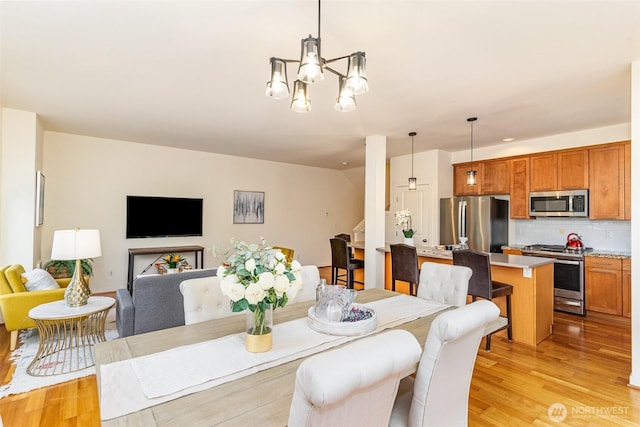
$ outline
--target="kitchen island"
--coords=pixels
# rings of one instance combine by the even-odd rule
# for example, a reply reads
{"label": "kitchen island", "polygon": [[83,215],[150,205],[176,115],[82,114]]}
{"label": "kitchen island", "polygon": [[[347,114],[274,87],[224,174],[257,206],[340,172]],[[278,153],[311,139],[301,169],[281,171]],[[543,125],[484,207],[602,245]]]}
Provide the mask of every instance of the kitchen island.
{"label": "kitchen island", "polygon": [[[554,306],[553,267],[554,259],[548,258],[490,253],[492,280],[513,285],[512,305],[513,341],[533,346],[537,345],[552,333]],[[428,247],[417,246],[419,265],[425,262],[452,264],[452,252]],[[376,250],[385,252],[385,288],[391,290],[391,258],[390,247],[387,245]],[[396,281],[396,291],[409,294],[408,283]],[[501,309],[502,315],[506,315],[504,298],[499,298],[494,301]],[[355,241],[352,245],[358,251],[364,251],[364,244]],[[502,331],[496,334],[506,336],[506,331]]]}

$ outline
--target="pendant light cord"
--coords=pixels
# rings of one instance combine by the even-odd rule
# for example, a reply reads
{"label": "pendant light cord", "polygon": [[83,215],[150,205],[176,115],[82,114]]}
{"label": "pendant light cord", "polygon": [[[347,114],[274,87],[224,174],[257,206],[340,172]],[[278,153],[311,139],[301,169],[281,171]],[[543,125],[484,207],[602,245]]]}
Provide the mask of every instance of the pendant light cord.
{"label": "pendant light cord", "polygon": [[412,142],[411,147],[411,167],[412,165],[411,173],[411,177],[414,177],[413,169],[414,161],[414,139],[412,134],[411,138]]}
{"label": "pendant light cord", "polygon": [[477,117],[471,117],[466,120],[471,123],[471,131],[470,135],[471,139],[470,141],[471,151],[471,167],[473,170],[473,124],[477,119]]}

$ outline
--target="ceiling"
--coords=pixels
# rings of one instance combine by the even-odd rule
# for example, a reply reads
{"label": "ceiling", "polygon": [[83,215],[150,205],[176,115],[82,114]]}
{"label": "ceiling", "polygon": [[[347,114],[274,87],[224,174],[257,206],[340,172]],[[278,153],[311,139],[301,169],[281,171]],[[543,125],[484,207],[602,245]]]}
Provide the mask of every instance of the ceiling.
{"label": "ceiling", "polygon": [[[415,152],[437,148],[457,152],[469,147],[469,116],[478,116],[474,129],[474,147],[500,144],[504,138],[527,139],[630,122],[630,63],[640,59],[640,1],[522,1],[399,1],[325,0],[322,4],[322,53],[326,60],[365,50],[370,91],[358,97],[358,109],[348,114],[333,110],[338,82],[332,73],[310,88],[312,111],[303,115],[289,110],[289,100],[273,100],[264,95],[271,56],[298,59],[301,38],[317,34],[317,2],[309,0],[193,1],[0,1],[1,72],[0,103],[6,107],[36,112],[47,130],[337,169],[363,166],[365,136],[386,135],[388,156],[410,153],[409,131],[416,131]],[[288,70],[291,90],[298,65],[290,63]],[[345,73],[346,60],[334,67]]]}

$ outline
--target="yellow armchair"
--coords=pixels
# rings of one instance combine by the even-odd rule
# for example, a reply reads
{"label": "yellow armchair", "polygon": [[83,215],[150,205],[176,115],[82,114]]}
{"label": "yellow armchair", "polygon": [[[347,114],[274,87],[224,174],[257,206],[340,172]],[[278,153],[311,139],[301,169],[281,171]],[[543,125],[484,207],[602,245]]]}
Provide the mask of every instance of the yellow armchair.
{"label": "yellow armchair", "polygon": [[35,323],[28,315],[29,311],[38,305],[45,303],[63,299],[64,297],[65,287],[70,283],[70,278],[56,279],[62,289],[42,290],[28,292],[24,286],[21,276],[25,271],[21,264],[17,264],[4,266],[0,268],[0,306],[4,319],[6,330],[11,333],[10,344],[10,351],[16,349],[18,333],[21,330],[36,327]]}

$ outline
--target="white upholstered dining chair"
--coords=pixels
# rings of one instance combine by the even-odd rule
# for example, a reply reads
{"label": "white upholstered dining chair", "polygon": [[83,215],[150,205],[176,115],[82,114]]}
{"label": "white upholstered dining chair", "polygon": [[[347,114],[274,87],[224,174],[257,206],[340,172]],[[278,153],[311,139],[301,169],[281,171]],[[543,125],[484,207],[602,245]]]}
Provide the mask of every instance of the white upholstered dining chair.
{"label": "white upholstered dining chair", "polygon": [[499,316],[499,309],[492,301],[481,300],[438,315],[431,325],[415,379],[407,377],[401,381],[389,424],[394,427],[416,427],[421,426],[446,427],[467,426],[469,389],[474,366],[481,339],[484,333],[485,326]]}
{"label": "white upholstered dining chair", "polygon": [[331,426],[365,426],[369,427],[384,426],[388,424],[391,411],[401,378],[413,372],[421,354],[421,348],[415,337],[406,330],[392,330],[351,342],[342,347],[311,356],[300,364],[296,373],[295,387],[287,427],[314,426],[318,427]]}
{"label": "white upholstered dining chair", "polygon": [[466,304],[469,282],[472,275],[472,270],[468,267],[428,262],[424,262],[420,268],[419,287],[418,285],[417,297],[442,303],[460,307]]}
{"label": "white upholstered dining chair", "polygon": [[185,320],[186,325],[238,314],[242,312],[232,312],[229,298],[222,294],[219,279],[215,276],[190,279],[181,282],[179,287],[183,297],[183,301]]}

